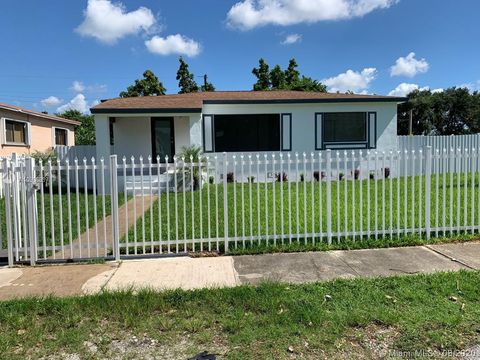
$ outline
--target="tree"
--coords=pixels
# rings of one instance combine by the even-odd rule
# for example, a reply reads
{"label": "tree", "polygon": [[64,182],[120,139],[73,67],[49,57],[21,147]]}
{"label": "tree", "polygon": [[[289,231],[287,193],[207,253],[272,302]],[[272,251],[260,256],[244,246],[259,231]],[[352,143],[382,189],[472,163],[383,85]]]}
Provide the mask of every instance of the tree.
{"label": "tree", "polygon": [[209,82],[208,83],[208,78],[206,74],[204,76],[204,83],[201,87],[201,91],[204,92],[214,92],[215,90],[215,88],[213,84]]}
{"label": "tree", "polygon": [[413,111],[413,118],[412,129],[414,134],[430,134],[435,132],[434,119],[434,107],[432,93],[428,90],[416,90],[408,94],[408,101],[399,105],[398,110],[398,133],[406,135],[408,134],[409,126],[410,111]]}
{"label": "tree", "polygon": [[151,70],[146,70],[143,74],[143,79],[135,80],[134,84],[128,87],[126,91],[123,91],[118,95],[123,98],[128,97],[151,96],[165,95],[166,90],[163,85]]}
{"label": "tree", "polygon": [[84,114],[77,110],[68,110],[61,114],[56,114],[57,116],[72,120],[75,120],[81,122],[81,125],[77,126],[75,130],[75,145],[96,145],[95,136],[95,126],[94,119],[93,115],[88,115]]}
{"label": "tree", "polygon": [[291,88],[296,84],[299,82],[300,73],[299,72],[299,71],[295,69],[299,66],[298,65],[295,59],[293,58],[289,60],[289,64],[287,70],[285,70],[285,77],[286,85],[290,88]]}
{"label": "tree", "polygon": [[324,84],[317,80],[313,79],[310,77],[302,76],[302,78],[295,83],[290,86],[291,91],[292,90],[300,91],[321,92],[327,92],[327,88]]}
{"label": "tree", "polygon": [[476,133],[480,131],[480,124],[478,118],[480,114],[480,107],[479,96],[477,92],[470,93],[468,89],[452,87],[440,92],[432,92],[429,90],[416,90],[407,95],[407,101],[399,105],[398,110],[398,134],[403,135],[408,134],[408,128],[410,113],[412,110],[412,126],[413,134],[420,135],[454,135]]}
{"label": "tree", "polygon": [[194,74],[190,73],[188,66],[188,64],[184,61],[183,57],[180,57],[179,60],[180,65],[176,76],[176,80],[179,81],[178,85],[180,89],[179,94],[197,92],[200,90],[197,84],[194,79]]}
{"label": "tree", "polygon": [[279,65],[277,65],[270,71],[270,75],[271,89],[274,90],[283,90],[287,88],[287,85],[284,71],[283,71]]}
{"label": "tree", "polygon": [[257,78],[257,82],[253,85],[253,90],[257,91],[268,90],[269,90],[271,85],[270,80],[270,72],[268,64],[267,64],[263,58],[259,58],[259,67],[257,68],[253,68],[252,73]]}
{"label": "tree", "polygon": [[290,59],[288,67],[284,72],[278,64],[270,71],[268,65],[262,57],[259,61],[259,67],[252,70],[252,73],[256,76],[257,80],[252,89],[256,91],[261,90],[291,90],[300,91],[323,92],[327,92],[327,87],[319,81],[303,75],[300,79],[300,73],[297,69],[298,65],[294,58]]}

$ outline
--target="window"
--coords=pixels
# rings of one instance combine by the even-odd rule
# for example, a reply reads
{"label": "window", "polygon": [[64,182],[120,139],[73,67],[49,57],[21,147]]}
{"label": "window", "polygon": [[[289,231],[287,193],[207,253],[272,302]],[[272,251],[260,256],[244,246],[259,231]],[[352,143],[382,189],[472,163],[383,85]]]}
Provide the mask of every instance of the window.
{"label": "window", "polygon": [[54,135],[55,145],[64,145],[64,146],[68,145],[68,132],[66,129],[58,128],[54,128]]}
{"label": "window", "polygon": [[356,112],[335,112],[329,113],[315,113],[315,148],[320,149],[333,148],[337,149],[354,148],[374,148],[376,143],[375,141],[376,133],[376,113]]}
{"label": "window", "polygon": [[7,143],[18,144],[27,144],[27,123],[18,121],[9,120],[5,120],[5,133],[6,139],[5,137]]}
{"label": "window", "polygon": [[248,115],[214,115],[214,151],[219,152],[264,151],[280,151],[280,126],[280,114],[250,114]]}
{"label": "window", "polygon": [[324,113],[324,142],[328,143],[329,142],[366,142],[367,139],[366,134],[366,114],[362,112],[357,112],[353,113]]}

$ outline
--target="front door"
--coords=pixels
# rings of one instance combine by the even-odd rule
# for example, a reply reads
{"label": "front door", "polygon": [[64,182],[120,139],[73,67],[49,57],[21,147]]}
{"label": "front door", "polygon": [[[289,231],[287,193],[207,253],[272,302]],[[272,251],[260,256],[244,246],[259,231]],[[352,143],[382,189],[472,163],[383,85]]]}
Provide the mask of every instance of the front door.
{"label": "front door", "polygon": [[152,153],[154,163],[158,155],[160,158],[160,162],[165,162],[165,157],[168,156],[169,162],[173,162],[173,157],[175,153],[174,126],[174,117],[151,117],[152,139]]}

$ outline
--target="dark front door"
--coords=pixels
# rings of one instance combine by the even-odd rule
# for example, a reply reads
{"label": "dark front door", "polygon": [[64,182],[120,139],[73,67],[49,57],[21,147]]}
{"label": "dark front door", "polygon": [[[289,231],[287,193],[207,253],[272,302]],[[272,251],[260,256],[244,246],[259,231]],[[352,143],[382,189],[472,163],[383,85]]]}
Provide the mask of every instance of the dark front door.
{"label": "dark front door", "polygon": [[165,162],[165,157],[168,156],[169,162],[173,162],[173,157],[175,153],[174,132],[174,117],[151,117],[152,139],[152,153],[153,159],[155,162],[158,155],[160,158],[160,162]]}

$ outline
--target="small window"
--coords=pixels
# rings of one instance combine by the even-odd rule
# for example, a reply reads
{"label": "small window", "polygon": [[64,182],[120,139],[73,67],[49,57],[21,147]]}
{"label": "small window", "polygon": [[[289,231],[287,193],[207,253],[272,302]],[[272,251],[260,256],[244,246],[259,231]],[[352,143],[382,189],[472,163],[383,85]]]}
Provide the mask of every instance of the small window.
{"label": "small window", "polygon": [[5,127],[6,139],[7,143],[18,144],[27,144],[27,123],[23,122],[9,120],[5,120]]}
{"label": "small window", "polygon": [[61,145],[66,146],[67,144],[68,132],[66,129],[56,128],[55,129],[55,145]]}

